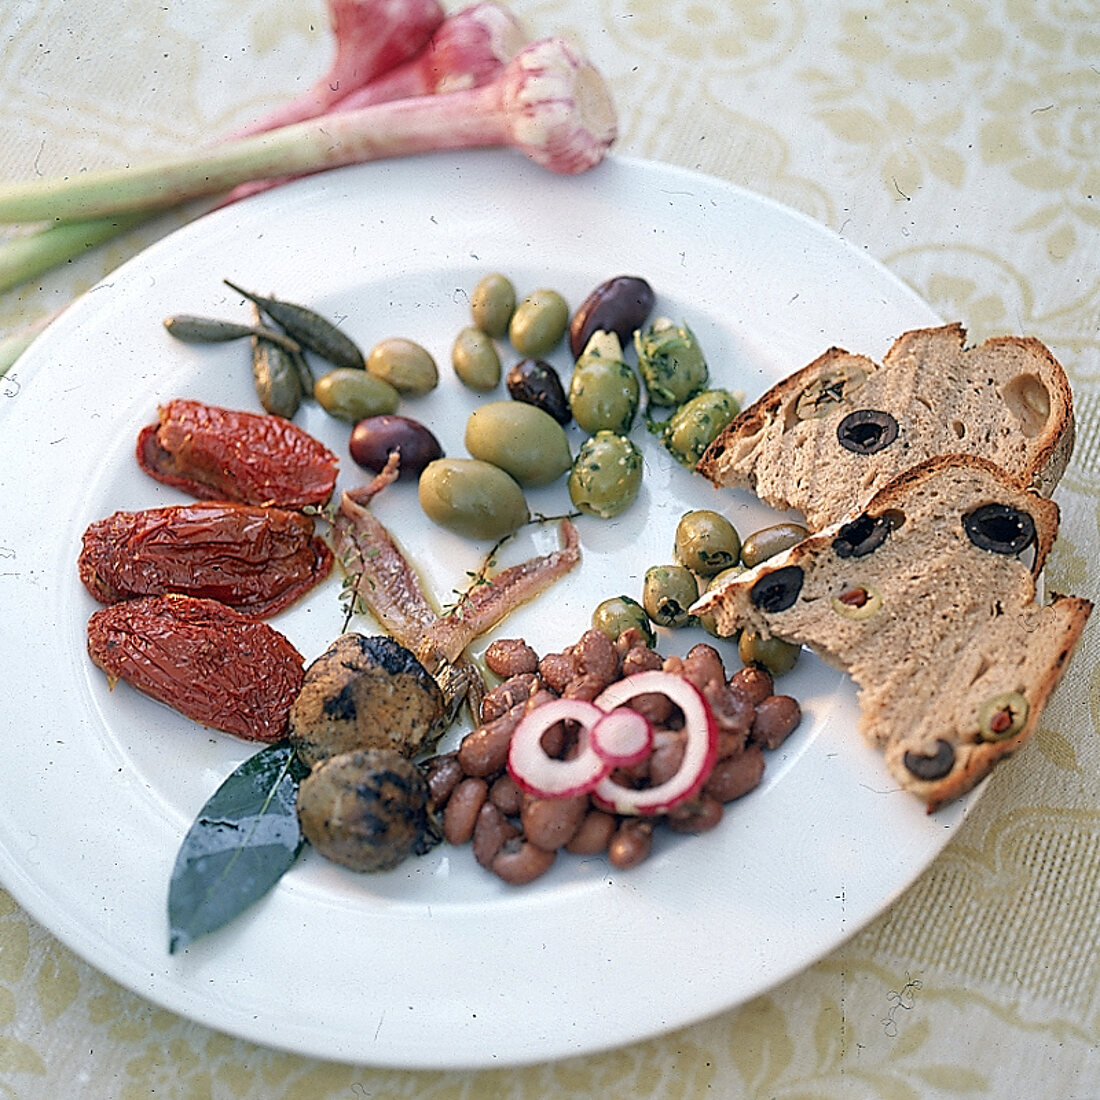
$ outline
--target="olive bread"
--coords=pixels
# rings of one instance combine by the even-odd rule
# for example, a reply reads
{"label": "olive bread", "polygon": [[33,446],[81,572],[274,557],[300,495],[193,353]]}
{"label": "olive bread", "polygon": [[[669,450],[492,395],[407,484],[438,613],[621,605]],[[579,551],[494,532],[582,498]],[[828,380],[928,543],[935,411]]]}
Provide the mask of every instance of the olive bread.
{"label": "olive bread", "polygon": [[1018,479],[1049,496],[1069,461],[1074,439],[1072,398],[1064,371],[1050,351],[1034,338],[1005,336],[965,349],[965,331],[959,323],[907,332],[898,338],[880,363],[835,347],[781,382],[734,418],[704,452],[696,468],[717,486],[749,489],[773,507],[799,509],[815,529],[857,512],[876,490],[902,471],[933,455],[966,452],[993,460]]}
{"label": "olive bread", "polygon": [[859,515],[822,530],[780,554],[708,590],[691,608],[693,615],[713,615],[718,633],[729,636],[741,629],[806,645],[851,675],[858,687],[862,733],[885,754],[885,764],[900,786],[923,799],[931,810],[971,789],[1003,757],[1023,744],[1034,733],[1042,707],[1059,680],[1092,608],[1088,599],[1055,595],[1046,603],[1036,602],[1036,579],[1058,530],[1059,507],[984,458],[969,455],[936,456],[910,468],[877,492]]}

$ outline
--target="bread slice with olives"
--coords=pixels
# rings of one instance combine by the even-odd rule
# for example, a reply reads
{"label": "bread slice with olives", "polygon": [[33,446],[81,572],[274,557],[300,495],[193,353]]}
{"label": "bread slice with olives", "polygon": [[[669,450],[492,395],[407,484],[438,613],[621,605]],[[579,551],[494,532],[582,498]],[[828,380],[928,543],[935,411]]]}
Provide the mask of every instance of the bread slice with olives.
{"label": "bread slice with olives", "polygon": [[993,462],[970,455],[937,456],[911,468],[880,489],[857,517],[835,524],[706,594],[692,609],[694,614],[712,614],[721,635],[747,629],[808,646],[830,663],[848,672],[857,684],[863,735],[884,753],[886,767],[901,787],[924,799],[930,810],[965,793],[1032,735],[1045,702],[1059,680],[1092,608],[1088,599],[1056,595],[1041,603],[1036,600],[1036,580],[1058,530],[1058,504],[1023,486]]}
{"label": "bread slice with olives", "polygon": [[1065,470],[1075,441],[1072,396],[1064,370],[1049,350],[1033,337],[1001,336],[967,349],[962,325],[954,324],[907,332],[898,338],[880,363],[835,347],[769,390],[734,419],[705,451],[696,468],[717,486],[746,488],[774,507],[799,509],[814,530],[858,511],[874,492],[903,470],[937,454],[973,453],[996,462],[1019,480],[1049,497]]}

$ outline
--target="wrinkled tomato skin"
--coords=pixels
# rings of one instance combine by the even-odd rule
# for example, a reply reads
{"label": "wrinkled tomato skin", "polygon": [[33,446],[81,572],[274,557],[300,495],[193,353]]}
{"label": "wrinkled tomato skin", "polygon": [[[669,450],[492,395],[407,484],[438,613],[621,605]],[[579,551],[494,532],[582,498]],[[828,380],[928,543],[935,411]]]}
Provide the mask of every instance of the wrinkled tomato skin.
{"label": "wrinkled tomato skin", "polygon": [[141,596],[175,593],[217,600],[251,617],[264,618],[283,610],[330,573],[333,557],[327,545],[314,534],[313,520],[299,512],[226,502],[203,502],[131,512],[120,511],[91,525],[84,533],[78,564],[80,578],[93,597],[105,604]]}
{"label": "wrinkled tomato skin", "polygon": [[327,502],[335,486],[338,464],[336,456],[313,437],[282,417],[221,408],[186,399],[174,399],[159,408],[159,420],[139,432],[135,455],[141,468],[155,479],[199,498],[298,509]]}
{"label": "wrinkled tomato skin", "polygon": [[274,742],[286,736],[290,708],[304,681],[304,660],[292,644],[279,632],[216,601],[176,595],[142,597],[109,606],[93,613],[88,623],[88,651],[93,662],[105,672],[112,683],[119,679],[203,725],[253,741]]}

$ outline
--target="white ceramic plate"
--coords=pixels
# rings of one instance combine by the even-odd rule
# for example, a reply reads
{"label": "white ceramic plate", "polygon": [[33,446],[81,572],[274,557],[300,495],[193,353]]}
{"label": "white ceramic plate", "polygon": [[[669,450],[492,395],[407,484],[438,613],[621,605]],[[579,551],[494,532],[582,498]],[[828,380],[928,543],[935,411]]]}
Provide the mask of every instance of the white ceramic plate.
{"label": "white ceramic plate", "polygon": [[[243,1038],[315,1056],[402,1067],[490,1066],[556,1058],[619,1045],[686,1024],[757,995],[827,953],[890,903],[937,854],[961,819],[965,804],[929,817],[914,799],[896,790],[857,732],[854,693],[847,678],[807,657],[781,685],[805,706],[804,725],[769,761],[763,786],[729,808],[719,829],[698,838],[664,838],[647,864],[620,874],[600,859],[562,859],[548,877],[525,889],[509,889],[477,868],[468,850],[443,847],[384,876],[354,876],[308,852],[270,895],[229,927],[174,957],[167,954],[166,889],[177,848],[194,815],[219,782],[256,747],[200,728],[122,685],[112,692],[84,654],[86,620],[96,605],[79,584],[74,565],[83,528],[111,512],[184,500],[138,471],[134,439],[162,400],[180,396],[254,409],[247,345],[181,346],[160,324],[174,312],[247,319],[245,304],[221,280],[309,305],[339,320],[364,349],[393,334],[427,345],[443,368],[440,389],[402,409],[432,425],[448,453],[461,455],[464,419],[476,402],[449,371],[450,343],[468,318],[468,293],[484,272],[501,269],[524,291],[553,285],[574,304],[607,276],[644,274],[658,291],[658,312],[690,323],[708,354],[714,382],[753,395],[833,344],[880,357],[898,333],[939,319],[895,278],[827,230],[784,208],[709,177],[619,158],[580,178],[558,178],[503,153],[418,158],[318,176],[209,216],[166,239],[120,269],[63,315],[2,383],[0,461],[5,522],[0,540],[4,750],[0,778],[0,880],[37,919],[114,980],[181,1014]],[[638,597],[645,567],[669,559],[675,522],[687,507],[721,507],[744,534],[776,518],[747,496],[719,492],[679,467],[638,427],[646,456],[645,491],[635,508],[615,522],[581,520],[581,570],[500,628],[547,651],[577,639],[599,599],[622,592]],[[444,534],[421,519],[413,488],[395,487],[375,507],[413,555],[443,604],[485,550]],[[274,622],[311,658],[341,631],[336,577]],[[299,421],[342,455],[344,483],[363,479],[346,456],[346,429],[310,406]],[[511,561],[555,544],[553,528],[524,537],[506,551]],[[550,514],[568,507],[562,485],[531,495],[532,507]],[[661,641],[669,652],[705,638],[693,633]]]}

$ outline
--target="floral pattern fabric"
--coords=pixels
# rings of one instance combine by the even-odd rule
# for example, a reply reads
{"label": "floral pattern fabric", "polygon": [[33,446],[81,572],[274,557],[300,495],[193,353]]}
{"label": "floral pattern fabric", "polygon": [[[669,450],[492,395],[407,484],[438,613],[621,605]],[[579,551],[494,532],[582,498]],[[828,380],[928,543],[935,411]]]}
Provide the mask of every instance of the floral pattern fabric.
{"label": "floral pattern fabric", "polygon": [[[798,1100],[1040,1096],[1084,1100],[1100,1092],[1100,663],[1091,627],[1031,746],[1003,767],[948,848],[906,893],[834,953],[762,997],[692,1027],[613,1051],[540,1066],[478,1072],[405,1072],[323,1063],[237,1041],[165,1012],[120,988],[64,948],[0,889],[0,1097],[162,1097],[275,1100],[381,1097],[456,1100],[489,1097],[761,1097]],[[819,220],[887,265],[946,317],[963,321],[973,342],[1005,332],[1035,335],[1051,347],[1071,375],[1078,411],[1078,449],[1058,493],[1064,522],[1046,574],[1049,588],[1097,598],[1100,562],[1100,10],[1089,0],[513,0],[532,37],[561,33],[581,43],[614,86],[622,124],[617,151],[702,170],[763,193]],[[0,179],[22,179],[123,163],[225,134],[301,88],[328,60],[327,18],[322,0],[206,0],[202,5],[80,4],[56,0],[11,0],[0,11]],[[0,336],[56,309],[183,219],[170,213],[0,298]],[[18,383],[0,378],[0,398]]]}

